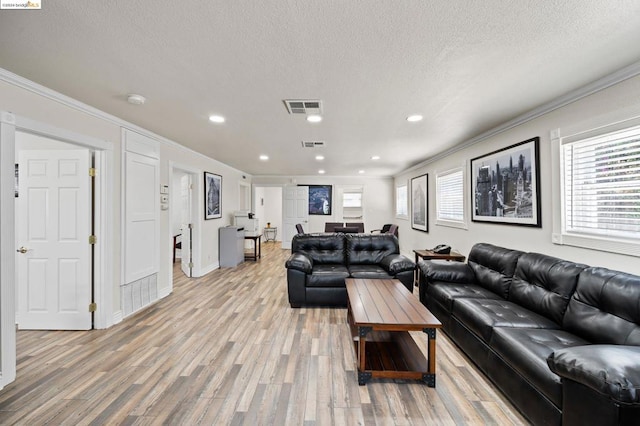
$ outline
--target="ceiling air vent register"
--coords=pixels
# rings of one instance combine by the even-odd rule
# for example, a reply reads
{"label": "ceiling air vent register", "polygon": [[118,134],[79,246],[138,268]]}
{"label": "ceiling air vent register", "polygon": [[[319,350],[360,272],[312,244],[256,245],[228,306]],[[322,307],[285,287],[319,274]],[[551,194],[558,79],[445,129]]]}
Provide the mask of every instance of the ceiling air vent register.
{"label": "ceiling air vent register", "polygon": [[302,141],[302,148],[322,148],[326,145],[324,141]]}
{"label": "ceiling air vent register", "polygon": [[322,101],[318,100],[283,100],[290,115],[291,114],[318,115],[322,115]]}

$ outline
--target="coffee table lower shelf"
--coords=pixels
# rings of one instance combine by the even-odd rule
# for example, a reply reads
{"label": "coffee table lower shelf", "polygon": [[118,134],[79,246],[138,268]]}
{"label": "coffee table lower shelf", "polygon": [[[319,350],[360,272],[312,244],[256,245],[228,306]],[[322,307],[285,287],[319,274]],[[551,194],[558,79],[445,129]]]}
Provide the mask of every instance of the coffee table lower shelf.
{"label": "coffee table lower shelf", "polygon": [[[429,363],[413,338],[408,331],[388,331],[370,330],[366,327],[352,327],[355,353],[358,358],[358,385],[365,385],[367,381],[373,378],[406,379],[414,379],[421,380],[430,387],[435,387],[435,373],[430,373]],[[364,369],[362,369],[361,355],[364,357]],[[365,334],[364,338],[359,337],[360,333]]]}

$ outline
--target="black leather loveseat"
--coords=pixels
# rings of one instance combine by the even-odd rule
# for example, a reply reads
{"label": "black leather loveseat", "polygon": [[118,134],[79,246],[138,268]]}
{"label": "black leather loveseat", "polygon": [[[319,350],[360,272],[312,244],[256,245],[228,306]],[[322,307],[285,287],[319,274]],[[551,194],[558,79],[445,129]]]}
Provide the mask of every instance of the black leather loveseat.
{"label": "black leather loveseat", "polygon": [[533,424],[568,425],[640,425],[640,277],[602,268],[595,268],[536,253],[526,253],[486,244],[476,244],[469,253],[468,262],[420,261],[420,300],[443,322],[443,329],[467,355],[504,393]]}
{"label": "black leather loveseat", "polygon": [[400,254],[397,238],[391,234],[359,234],[323,233],[321,234],[299,234],[294,236],[292,242],[292,254],[286,262],[289,304],[294,307],[305,305],[347,306],[345,278],[398,278],[412,293],[415,263],[405,256]]}

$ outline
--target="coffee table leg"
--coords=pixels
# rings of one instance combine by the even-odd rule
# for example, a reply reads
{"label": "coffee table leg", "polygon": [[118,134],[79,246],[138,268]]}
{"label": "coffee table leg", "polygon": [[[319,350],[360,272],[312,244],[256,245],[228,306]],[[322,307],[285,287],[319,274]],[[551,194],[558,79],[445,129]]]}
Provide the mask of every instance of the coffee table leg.
{"label": "coffee table leg", "polygon": [[422,380],[430,387],[436,387],[436,328],[428,328],[423,330],[427,335],[428,345],[428,369],[427,373],[423,374]]}
{"label": "coffee table leg", "polygon": [[359,337],[358,342],[358,384],[361,386],[365,385],[367,381],[372,378],[371,372],[366,372],[366,335],[373,330],[371,327],[358,327],[358,333]]}

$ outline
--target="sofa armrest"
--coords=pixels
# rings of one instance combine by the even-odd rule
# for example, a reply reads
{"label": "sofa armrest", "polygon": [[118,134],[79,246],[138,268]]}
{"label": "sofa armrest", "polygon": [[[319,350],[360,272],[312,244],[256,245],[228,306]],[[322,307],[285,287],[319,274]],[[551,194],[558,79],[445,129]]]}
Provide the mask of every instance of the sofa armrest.
{"label": "sofa armrest", "polygon": [[308,274],[312,273],[313,263],[312,259],[305,255],[301,253],[293,253],[286,262],[285,265],[287,269],[293,269],[301,271]]}
{"label": "sofa armrest", "polygon": [[443,260],[421,260],[418,264],[421,274],[425,277],[427,282],[441,281],[455,283],[475,283],[476,280],[474,271],[466,263]]}
{"label": "sofa armrest", "polygon": [[612,345],[587,345],[567,348],[555,351],[547,359],[547,363],[550,369],[564,379],[568,379],[586,386],[603,395],[623,404],[640,404],[640,346]]}
{"label": "sofa armrest", "polygon": [[395,275],[402,272],[411,271],[415,270],[415,263],[405,256],[401,254],[392,254],[384,257],[380,262],[380,266],[391,275]]}

